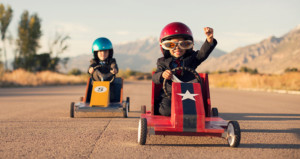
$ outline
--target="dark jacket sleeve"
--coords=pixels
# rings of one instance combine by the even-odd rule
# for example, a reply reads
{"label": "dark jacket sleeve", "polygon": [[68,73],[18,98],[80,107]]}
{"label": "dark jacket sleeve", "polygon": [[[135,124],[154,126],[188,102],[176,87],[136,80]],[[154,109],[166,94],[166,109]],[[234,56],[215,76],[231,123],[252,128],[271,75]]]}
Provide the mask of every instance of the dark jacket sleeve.
{"label": "dark jacket sleeve", "polygon": [[199,65],[205,60],[206,60],[215,47],[216,47],[217,43],[216,39],[213,39],[213,43],[211,44],[206,40],[202,46],[200,50],[197,51],[196,56],[197,65]]}
{"label": "dark jacket sleeve", "polygon": [[91,67],[95,67],[97,64],[95,60],[93,59],[91,59],[90,62],[89,69],[88,67],[87,73],[90,74],[89,71],[90,66]]}
{"label": "dark jacket sleeve", "polygon": [[155,73],[153,74],[152,79],[155,84],[162,84],[163,82],[163,80],[162,73],[167,69],[164,63],[164,58],[162,57],[163,58],[159,58],[157,61],[157,69]]}
{"label": "dark jacket sleeve", "polygon": [[95,59],[91,59],[90,62],[90,66],[88,67],[93,67],[97,66],[96,60]]}
{"label": "dark jacket sleeve", "polygon": [[115,58],[112,58],[111,63],[110,67],[111,65],[111,69],[116,69],[118,74],[119,69],[118,71],[118,68],[117,63]]}

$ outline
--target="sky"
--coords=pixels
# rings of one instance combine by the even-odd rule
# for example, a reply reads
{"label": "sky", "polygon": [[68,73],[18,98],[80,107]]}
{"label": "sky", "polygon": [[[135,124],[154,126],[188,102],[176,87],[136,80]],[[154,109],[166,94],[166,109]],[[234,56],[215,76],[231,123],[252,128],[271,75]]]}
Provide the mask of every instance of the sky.
{"label": "sky", "polygon": [[[37,13],[42,20],[42,36],[40,40],[40,47],[38,53],[46,52],[50,49],[48,43],[53,39],[56,32],[62,34],[68,34],[71,38],[68,43],[70,48],[65,52],[63,56],[74,56],[84,54],[91,53],[91,46],[94,40],[99,37],[107,37],[112,41],[113,45],[133,41],[150,37],[159,37],[161,31],[165,25],[177,21],[182,22],[189,26],[193,33],[194,39],[204,41],[205,39],[203,28],[207,26],[214,29],[214,36],[218,41],[218,48],[226,52],[230,52],[237,48],[260,42],[260,41],[273,35],[279,37],[283,35],[300,24],[300,0],[294,0],[220,0],[210,1],[196,0],[192,1],[186,0],[102,0],[50,0],[0,0],[5,6],[10,5],[14,11],[13,15],[13,19],[8,29],[13,38],[17,39],[17,30],[21,15],[25,10],[29,11],[30,15]],[[8,47],[8,58],[13,58],[12,50],[16,47],[12,45]]]}

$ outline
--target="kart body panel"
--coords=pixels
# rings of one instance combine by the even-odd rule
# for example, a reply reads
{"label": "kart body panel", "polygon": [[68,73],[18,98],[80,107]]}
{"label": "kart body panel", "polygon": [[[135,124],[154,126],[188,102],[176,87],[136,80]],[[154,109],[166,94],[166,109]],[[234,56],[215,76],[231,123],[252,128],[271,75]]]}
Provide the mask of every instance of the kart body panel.
{"label": "kart body panel", "polygon": [[172,83],[171,112],[171,116],[155,115],[155,99],[159,93],[161,86],[156,84],[152,83],[152,102],[151,111],[147,111],[145,114],[141,114],[141,118],[146,118],[149,132],[150,135],[168,135],[191,136],[211,136],[222,137],[223,133],[224,133],[228,123],[220,117],[212,117],[211,114],[210,98],[209,94],[207,74],[200,74],[204,85],[201,90],[201,83]]}
{"label": "kart body panel", "polygon": [[[122,100],[123,96],[123,79],[121,78],[115,78],[114,85],[113,90],[111,90],[110,83],[109,81],[94,81],[90,78],[87,83],[85,97],[81,99],[81,101],[74,104],[74,117],[120,117],[124,116],[124,110],[127,104],[128,105],[129,105],[129,101]],[[110,90],[115,92],[113,101],[111,101],[110,96]]]}

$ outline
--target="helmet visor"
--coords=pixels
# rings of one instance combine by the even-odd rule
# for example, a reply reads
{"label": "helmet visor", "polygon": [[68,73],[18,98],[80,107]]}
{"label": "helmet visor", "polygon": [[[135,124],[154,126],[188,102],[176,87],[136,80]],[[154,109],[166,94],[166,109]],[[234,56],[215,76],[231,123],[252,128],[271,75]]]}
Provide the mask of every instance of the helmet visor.
{"label": "helmet visor", "polygon": [[160,43],[163,49],[168,50],[174,50],[177,46],[181,49],[189,49],[193,48],[193,41],[189,40],[186,40],[177,42],[166,40],[167,41],[162,41],[164,42]]}

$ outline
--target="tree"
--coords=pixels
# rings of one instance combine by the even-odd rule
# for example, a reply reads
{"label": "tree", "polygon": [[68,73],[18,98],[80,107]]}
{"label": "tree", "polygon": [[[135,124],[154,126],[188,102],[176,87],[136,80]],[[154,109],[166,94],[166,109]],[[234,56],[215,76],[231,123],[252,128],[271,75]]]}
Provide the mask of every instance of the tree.
{"label": "tree", "polygon": [[6,10],[5,7],[3,4],[0,4],[0,26],[1,36],[1,40],[3,44],[3,50],[5,61],[5,69],[7,69],[8,68],[7,63],[6,46],[6,32],[9,25],[11,21],[13,16],[13,12],[12,8],[8,5]]}
{"label": "tree", "polygon": [[61,54],[68,49],[67,39],[68,41],[70,38],[70,36],[69,35],[65,35],[58,33],[57,34],[56,32],[55,37],[51,44],[50,42],[49,49],[50,54],[54,55],[54,57],[58,57]]}
{"label": "tree", "polygon": [[67,67],[67,64],[70,58],[68,57],[64,57],[66,58],[60,59],[60,61],[66,70]]}
{"label": "tree", "polygon": [[57,65],[58,65],[60,61],[66,69],[66,65],[69,59],[70,58],[66,58],[60,59],[61,58],[57,57],[67,50],[69,46],[68,46],[67,42],[70,38],[70,36],[69,35],[65,35],[60,33],[56,33],[55,36],[54,40],[49,44],[49,55],[53,57],[50,62],[52,67],[50,68],[49,69],[53,71],[57,71]]}
{"label": "tree", "polygon": [[3,64],[1,60],[0,63],[0,81],[3,75],[4,70],[3,69]]}
{"label": "tree", "polygon": [[60,34],[56,33],[55,35],[55,39],[49,43],[49,52],[38,54],[37,54],[33,56],[34,62],[35,67],[33,71],[42,71],[47,70],[54,71],[58,71],[58,67],[57,67],[59,63],[63,63],[61,64],[66,68],[67,63],[69,59],[68,57],[60,59],[62,58],[57,57],[61,54],[65,51],[66,51],[68,47],[67,42],[68,38],[69,39],[71,38],[67,35]]}
{"label": "tree", "polygon": [[38,16],[37,14],[32,14],[34,15],[29,16],[29,12],[25,10],[21,16],[21,19],[19,23],[18,29],[17,50],[17,51],[14,63],[14,68],[19,68],[21,67],[29,71],[34,71],[36,66],[35,65],[35,59],[36,51],[39,47],[39,40],[42,34],[41,29],[41,20]]}

